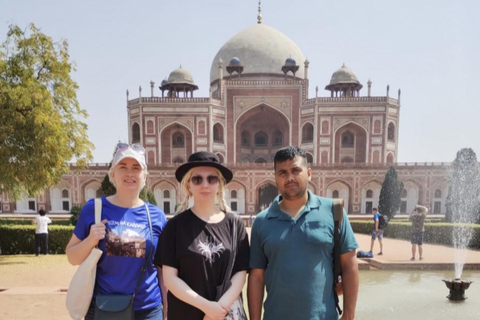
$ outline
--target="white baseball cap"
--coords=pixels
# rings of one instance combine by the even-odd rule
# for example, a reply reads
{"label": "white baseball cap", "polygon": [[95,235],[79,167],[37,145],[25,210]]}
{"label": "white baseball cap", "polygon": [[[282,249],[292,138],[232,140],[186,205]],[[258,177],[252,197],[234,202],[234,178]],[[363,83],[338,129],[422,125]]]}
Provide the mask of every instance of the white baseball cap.
{"label": "white baseball cap", "polygon": [[147,167],[145,157],[145,149],[141,146],[135,144],[131,145],[124,143],[117,143],[117,150],[113,158],[112,164],[112,168],[116,166],[120,161],[126,158],[130,158],[135,159],[139,163],[144,171]]}

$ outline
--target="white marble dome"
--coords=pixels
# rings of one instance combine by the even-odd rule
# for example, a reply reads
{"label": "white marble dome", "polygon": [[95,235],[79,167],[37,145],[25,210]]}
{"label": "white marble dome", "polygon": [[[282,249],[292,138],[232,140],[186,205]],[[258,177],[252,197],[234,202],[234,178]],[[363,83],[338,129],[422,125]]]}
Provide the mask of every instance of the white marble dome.
{"label": "white marble dome", "polygon": [[171,72],[168,78],[168,84],[174,84],[178,83],[185,84],[194,84],[193,77],[191,73],[187,70],[183,68],[180,65],[180,67]]}
{"label": "white marble dome", "polygon": [[227,41],[218,52],[212,62],[210,76],[210,82],[217,80],[219,75],[218,68],[218,64],[219,60],[228,61],[235,57],[239,59],[244,68],[242,77],[251,74],[274,74],[284,76],[281,68],[285,63],[286,59],[291,58],[295,60],[300,67],[295,77],[304,79],[304,66],[303,64],[306,59],[299,47],[289,38],[278,30],[264,24],[256,24],[240,32]]}
{"label": "white marble dome", "polygon": [[343,63],[343,66],[335,72],[333,73],[331,78],[330,85],[340,84],[351,83],[359,83],[359,82],[356,76],[352,70],[344,65]]}

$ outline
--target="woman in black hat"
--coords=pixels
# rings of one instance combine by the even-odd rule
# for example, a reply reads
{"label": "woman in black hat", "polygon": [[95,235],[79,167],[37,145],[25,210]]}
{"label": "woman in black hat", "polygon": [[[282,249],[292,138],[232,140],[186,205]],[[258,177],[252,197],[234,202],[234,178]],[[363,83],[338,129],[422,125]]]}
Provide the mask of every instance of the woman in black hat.
{"label": "woman in black hat", "polygon": [[[189,161],[178,168],[175,174],[186,196],[177,211],[177,215],[170,220],[162,233],[154,263],[162,267],[165,285],[168,290],[168,320],[185,319],[193,320],[212,319],[246,319],[241,299],[238,299],[244,285],[248,268],[249,248],[248,239],[243,222],[239,217],[229,212],[223,195],[225,184],[231,181],[233,174],[229,169],[222,165],[215,154],[208,152],[196,152],[189,157]],[[187,210],[191,197],[194,205]]]}

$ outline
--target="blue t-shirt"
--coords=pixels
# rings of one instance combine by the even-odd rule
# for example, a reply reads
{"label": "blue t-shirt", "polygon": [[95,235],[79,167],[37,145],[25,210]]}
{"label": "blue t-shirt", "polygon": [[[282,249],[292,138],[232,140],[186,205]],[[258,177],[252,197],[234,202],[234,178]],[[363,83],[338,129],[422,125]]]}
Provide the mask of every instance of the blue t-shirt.
{"label": "blue t-shirt", "polygon": [[380,215],[377,211],[377,213],[373,215],[374,224],[374,228],[375,228],[375,224],[378,219],[379,219],[379,215]]}
{"label": "blue t-shirt", "polygon": [[379,223],[379,228],[377,229],[382,230],[384,230],[380,228],[380,223],[379,218],[381,214],[382,213],[377,212],[377,213],[373,215],[374,224],[373,226],[374,232],[376,229],[376,223],[378,219]]}
{"label": "blue t-shirt", "polygon": [[[333,285],[333,269],[334,223],[332,211],[332,199],[322,198],[315,195],[308,191],[309,199],[303,211],[294,219],[280,210],[278,196],[269,208],[258,214],[254,222],[251,233],[250,268],[264,269],[265,280],[267,295],[264,307],[264,320],[291,319],[311,320],[316,319],[338,319],[334,298]],[[340,231],[340,253],[342,254],[355,250],[358,246],[345,210]]]}
{"label": "blue t-shirt", "polygon": [[[153,264],[153,260],[157,246],[159,236],[166,224],[166,217],[162,210],[148,202],[148,207],[150,212],[153,232],[153,248],[151,241],[148,219],[146,209],[144,205],[134,208],[126,208],[115,206],[102,196],[102,209],[101,220],[107,219],[106,229],[107,233],[105,239],[100,241],[98,246],[104,252],[97,265],[96,284],[95,292],[106,293],[132,294],[150,249],[152,251],[151,258],[135,296],[135,310],[155,308],[162,302],[157,276],[157,271]],[[73,232],[80,240],[84,240],[89,235],[90,227],[94,222],[94,200],[90,199],[84,206]]]}

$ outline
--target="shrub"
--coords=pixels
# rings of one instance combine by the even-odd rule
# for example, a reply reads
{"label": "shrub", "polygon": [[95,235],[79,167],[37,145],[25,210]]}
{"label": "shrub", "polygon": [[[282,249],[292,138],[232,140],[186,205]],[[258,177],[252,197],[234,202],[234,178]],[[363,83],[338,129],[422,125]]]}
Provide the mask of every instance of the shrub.
{"label": "shrub", "polygon": [[70,212],[71,213],[70,222],[71,225],[75,226],[77,222],[81,212],[82,208],[83,207],[79,206],[73,205]]}
{"label": "shrub", "polygon": [[[35,250],[35,225],[0,225],[0,247],[3,254],[34,254]],[[67,245],[72,235],[73,230],[73,226],[59,226],[55,225],[49,227],[49,253],[54,254],[64,254],[66,245]]]}
{"label": "shrub", "polygon": [[[0,218],[0,225],[35,225],[32,218]],[[55,225],[62,225],[67,226],[71,224],[69,220],[67,219],[57,219],[54,217],[50,216],[48,217],[52,220],[52,224],[50,224],[50,226]]]}

